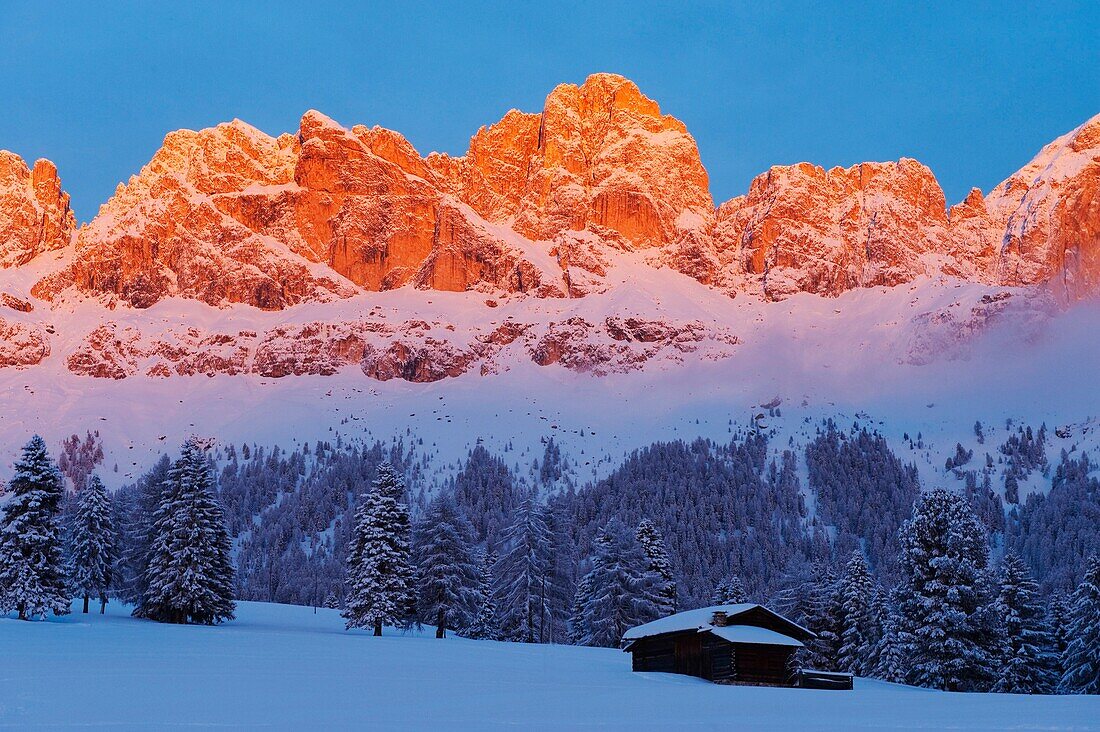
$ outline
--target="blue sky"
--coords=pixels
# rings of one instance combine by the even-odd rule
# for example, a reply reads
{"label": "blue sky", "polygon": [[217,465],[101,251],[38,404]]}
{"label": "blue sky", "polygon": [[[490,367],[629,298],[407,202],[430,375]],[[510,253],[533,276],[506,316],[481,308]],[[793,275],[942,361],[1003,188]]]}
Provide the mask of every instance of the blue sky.
{"label": "blue sky", "polygon": [[319,0],[288,3],[156,3],[62,4],[0,0],[0,148],[56,161],[80,219],[87,220],[119,183],[146,163],[169,129],[205,127],[237,116],[270,133],[295,130],[302,111],[314,107],[345,124],[379,124],[402,132],[423,154],[435,149],[460,154],[478,126],[496,121],[511,107],[536,112],[557,82],[580,82],[592,71],[613,71],[630,77],[666,111],[682,119],[698,141],[717,201],[746,191],[752,177],[771,165],[807,161],[828,166],[912,156],[932,167],[953,203],[974,184],[986,191],[1026,162],[1045,143],[1100,112],[1100,2],[830,3],[455,2],[340,5]]}

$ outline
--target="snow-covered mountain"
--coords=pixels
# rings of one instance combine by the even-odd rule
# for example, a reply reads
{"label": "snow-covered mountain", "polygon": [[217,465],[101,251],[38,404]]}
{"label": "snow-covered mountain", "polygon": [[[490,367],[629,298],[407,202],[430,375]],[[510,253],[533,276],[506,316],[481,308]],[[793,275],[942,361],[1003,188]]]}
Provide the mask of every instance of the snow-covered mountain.
{"label": "snow-covered mountain", "polygon": [[692,135],[623,77],[601,73],[552,91],[541,114],[514,112],[475,133],[466,156],[420,155],[400,134],[380,128],[344,127],[316,112],[305,113],[298,133],[272,137],[238,120],[202,131],[173,131],[149,163],[78,230],[53,164],[0,153],[0,385],[6,398],[0,433],[6,451],[36,429],[54,438],[96,427],[124,471],[190,431],[274,441],[334,432],[386,434],[407,429],[459,449],[479,437],[504,441],[517,434],[600,434],[599,449],[610,454],[673,433],[721,434],[729,421],[778,398],[787,417],[871,410],[904,428],[948,418],[955,433],[977,418],[1074,424],[1100,413],[1085,368],[1095,311],[1087,302],[1100,290],[1100,115],[1053,142],[1030,163],[984,197],[977,189],[950,209],[930,169],[910,159],[827,170],[807,164],[774,167],[754,180],[747,194],[715,206]]}

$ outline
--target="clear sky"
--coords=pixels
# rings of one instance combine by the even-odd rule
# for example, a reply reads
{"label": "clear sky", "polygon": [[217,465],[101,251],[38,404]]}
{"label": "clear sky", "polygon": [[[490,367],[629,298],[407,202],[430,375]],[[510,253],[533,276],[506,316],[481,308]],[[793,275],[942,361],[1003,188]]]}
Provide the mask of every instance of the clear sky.
{"label": "clear sky", "polygon": [[255,3],[205,2],[62,3],[0,0],[0,146],[30,159],[47,156],[57,163],[81,221],[90,218],[115,187],[149,159],[169,129],[205,127],[237,116],[272,134],[295,130],[302,111],[315,107],[344,124],[379,124],[402,132],[424,155],[432,149],[461,154],[478,126],[496,121],[511,107],[538,112],[547,93],[559,82],[580,82],[591,72],[613,71],[632,79],[667,112],[682,119],[696,138],[718,202],[745,191],[752,177],[771,165],[808,161],[826,166],[911,156],[931,166],[954,203],[974,184],[986,191],[1026,162],[1042,145],[1100,112],[1100,1],[1079,2],[813,3],[482,2],[339,4],[318,0]]}

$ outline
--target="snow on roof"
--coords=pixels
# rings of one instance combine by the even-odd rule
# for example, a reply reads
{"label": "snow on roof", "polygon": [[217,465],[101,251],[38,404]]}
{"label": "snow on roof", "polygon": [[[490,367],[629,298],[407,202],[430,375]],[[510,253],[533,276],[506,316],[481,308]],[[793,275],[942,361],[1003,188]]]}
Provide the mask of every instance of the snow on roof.
{"label": "snow on roof", "polygon": [[705,607],[678,613],[629,629],[624,635],[624,640],[628,640],[674,632],[693,629],[704,630],[712,627],[711,621],[715,612],[724,611],[730,617],[737,615],[759,606],[751,603]]}
{"label": "snow on roof", "polygon": [[732,626],[711,627],[709,632],[731,643],[741,643],[775,645],[798,647],[804,647],[801,642],[783,634],[761,627],[745,625],[730,625]]}
{"label": "snow on roof", "polygon": [[694,629],[700,631],[713,630],[712,618],[715,612],[723,612],[731,619],[750,610],[758,608],[786,622],[813,637],[811,632],[761,605],[753,603],[710,606],[677,613],[628,630],[624,635],[623,640],[635,640],[640,638]]}

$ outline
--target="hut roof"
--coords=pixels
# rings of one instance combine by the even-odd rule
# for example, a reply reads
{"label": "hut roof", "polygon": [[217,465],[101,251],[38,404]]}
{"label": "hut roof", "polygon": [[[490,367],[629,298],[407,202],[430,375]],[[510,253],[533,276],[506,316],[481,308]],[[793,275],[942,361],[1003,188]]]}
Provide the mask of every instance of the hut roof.
{"label": "hut roof", "polygon": [[[738,627],[756,627],[736,623],[735,619],[757,609],[774,617],[781,626],[791,630],[791,635],[807,639],[817,637],[814,633],[765,607],[754,603],[711,606],[681,612],[629,629],[622,638],[627,641],[664,634],[691,630],[704,631],[713,631],[719,628],[713,624],[714,614],[718,612],[724,613],[730,622],[723,628]],[[775,635],[792,640],[781,633]]]}
{"label": "hut roof", "polygon": [[803,643],[795,639],[772,630],[756,626],[742,625],[730,625],[732,626],[711,627],[709,632],[731,643],[739,643],[773,645],[796,647],[803,647]]}

